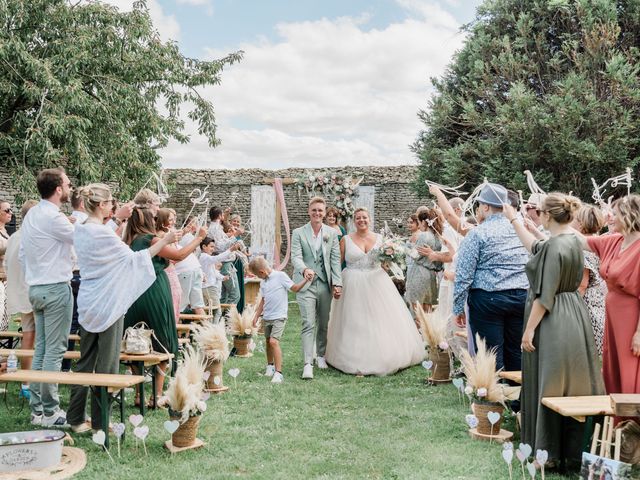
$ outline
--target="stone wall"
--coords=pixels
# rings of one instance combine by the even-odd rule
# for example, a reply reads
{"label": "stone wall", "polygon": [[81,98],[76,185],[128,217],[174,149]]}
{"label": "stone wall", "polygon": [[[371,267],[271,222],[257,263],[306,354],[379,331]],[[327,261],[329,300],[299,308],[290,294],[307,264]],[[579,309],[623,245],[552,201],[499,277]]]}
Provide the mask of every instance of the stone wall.
{"label": "stone wall", "polygon": [[[171,193],[168,206],[176,208],[180,221],[192,206],[188,196],[193,189],[209,186],[211,205],[230,206],[245,219],[250,219],[251,185],[265,185],[267,180],[275,177],[286,178],[297,178],[310,171],[323,172],[329,169],[310,169],[292,168],[281,170],[243,169],[233,170],[219,170],[171,169],[165,170],[165,177]],[[422,202],[414,191],[411,185],[417,175],[417,166],[381,166],[379,167],[353,167],[333,168],[329,172],[350,177],[363,177],[362,186],[375,186],[375,229],[379,230],[386,221],[391,222],[393,218],[404,218]],[[308,221],[307,210],[308,198],[304,192],[299,196],[296,185],[285,185],[284,189],[290,223],[292,229],[302,225]],[[4,165],[0,165],[0,199],[9,201],[19,211],[14,201],[15,191],[11,186],[9,175]]]}
{"label": "stone wall", "polygon": [[[170,198],[167,205],[177,210],[180,222],[192,206],[188,194],[195,188],[209,187],[210,206],[231,207],[245,219],[249,219],[251,215],[251,185],[266,185],[268,180],[275,177],[284,178],[298,178],[311,171],[319,173],[329,170],[292,168],[280,170],[245,169],[231,170],[211,170],[171,169],[165,170],[165,178],[170,190]],[[386,220],[391,225],[392,219],[399,218],[405,219],[421,202],[411,185],[417,175],[417,166],[385,166],[383,167],[355,167],[333,168],[330,172],[342,176],[363,178],[362,186],[375,186],[375,209],[374,213],[375,229],[379,230]],[[299,193],[296,185],[284,185],[284,191],[291,228],[297,228],[308,221],[307,208],[308,197],[305,192]],[[330,205],[332,199],[327,199]]]}

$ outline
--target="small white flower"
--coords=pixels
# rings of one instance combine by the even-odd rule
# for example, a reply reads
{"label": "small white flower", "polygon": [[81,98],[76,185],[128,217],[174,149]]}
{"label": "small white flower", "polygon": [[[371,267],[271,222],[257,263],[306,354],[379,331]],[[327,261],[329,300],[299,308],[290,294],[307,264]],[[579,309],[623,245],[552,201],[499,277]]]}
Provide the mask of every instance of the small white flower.
{"label": "small white flower", "polygon": [[449,344],[445,341],[443,341],[438,344],[440,345],[438,345],[441,350],[447,350],[449,348]]}
{"label": "small white flower", "polygon": [[206,402],[202,401],[199,401],[197,404],[197,409],[201,412],[205,412],[207,408],[207,406]]}
{"label": "small white flower", "polygon": [[476,393],[479,398],[483,398],[487,396],[487,389],[483,387],[479,388],[478,388]]}
{"label": "small white flower", "polygon": [[471,395],[473,392],[473,387],[469,385],[467,385],[464,390],[464,393],[468,395]]}

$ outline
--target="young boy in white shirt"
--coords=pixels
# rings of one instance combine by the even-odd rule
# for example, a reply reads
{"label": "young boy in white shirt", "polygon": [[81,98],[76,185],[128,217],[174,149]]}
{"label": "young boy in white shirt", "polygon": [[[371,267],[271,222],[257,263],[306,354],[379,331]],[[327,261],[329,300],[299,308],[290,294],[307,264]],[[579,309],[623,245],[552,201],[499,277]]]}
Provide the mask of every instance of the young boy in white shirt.
{"label": "young boy in white shirt", "polygon": [[228,250],[218,255],[213,255],[215,248],[215,241],[211,238],[207,237],[200,243],[201,253],[199,260],[205,278],[203,284],[202,290],[204,299],[207,305],[215,306],[213,322],[218,323],[221,317],[220,298],[222,287],[222,282],[228,280],[228,277],[220,273],[218,266],[224,262],[234,258],[233,252]]}
{"label": "young boy in white shirt", "polygon": [[267,364],[265,375],[272,377],[271,383],[282,383],[284,378],[282,372],[282,352],[280,346],[280,340],[284,331],[288,314],[288,291],[299,292],[307,282],[306,278],[296,285],[285,272],[272,270],[266,260],[262,257],[256,257],[249,264],[250,271],[262,280],[260,287],[261,300],[255,312],[253,324],[257,325],[258,319],[262,314],[265,329]]}

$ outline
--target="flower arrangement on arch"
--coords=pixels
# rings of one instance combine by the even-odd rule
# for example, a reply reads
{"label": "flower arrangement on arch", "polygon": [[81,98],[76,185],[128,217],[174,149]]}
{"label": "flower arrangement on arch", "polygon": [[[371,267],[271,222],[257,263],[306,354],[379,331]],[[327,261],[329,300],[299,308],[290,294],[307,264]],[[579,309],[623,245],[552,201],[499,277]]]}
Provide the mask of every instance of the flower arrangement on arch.
{"label": "flower arrangement on arch", "polygon": [[352,199],[358,195],[358,188],[364,177],[357,179],[350,177],[345,177],[327,172],[315,173],[308,172],[296,180],[299,196],[304,190],[308,196],[321,194],[328,197],[333,196],[333,205],[339,210],[342,217],[347,219],[353,216],[355,209]]}

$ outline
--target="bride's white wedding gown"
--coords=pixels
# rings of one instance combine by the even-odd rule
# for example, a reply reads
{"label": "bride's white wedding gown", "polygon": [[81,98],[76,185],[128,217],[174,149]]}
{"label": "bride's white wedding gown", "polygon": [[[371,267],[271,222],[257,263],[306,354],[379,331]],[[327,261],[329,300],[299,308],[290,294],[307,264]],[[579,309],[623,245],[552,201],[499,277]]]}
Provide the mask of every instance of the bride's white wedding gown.
{"label": "bride's white wedding gown", "polygon": [[[425,356],[424,343],[406,306],[389,276],[381,267],[376,257],[376,249],[365,254],[347,234],[345,240],[345,258],[347,266],[342,273],[343,290],[341,298],[332,302],[327,338],[326,361],[332,366],[346,373],[355,374],[384,376],[421,362]],[[375,247],[380,246],[382,237],[378,235]]]}

